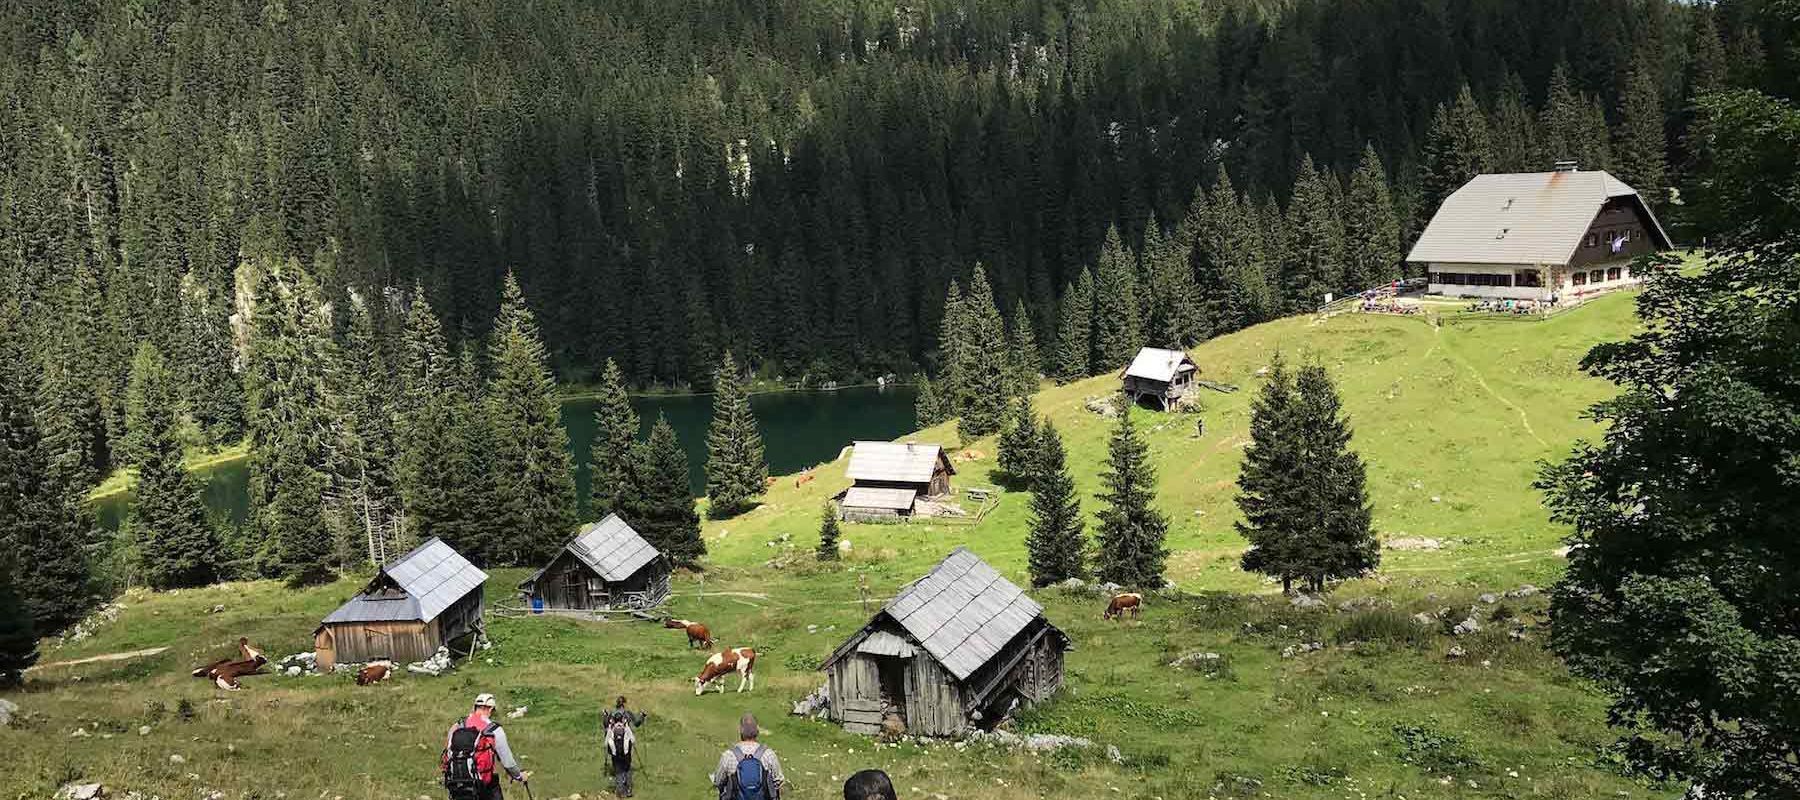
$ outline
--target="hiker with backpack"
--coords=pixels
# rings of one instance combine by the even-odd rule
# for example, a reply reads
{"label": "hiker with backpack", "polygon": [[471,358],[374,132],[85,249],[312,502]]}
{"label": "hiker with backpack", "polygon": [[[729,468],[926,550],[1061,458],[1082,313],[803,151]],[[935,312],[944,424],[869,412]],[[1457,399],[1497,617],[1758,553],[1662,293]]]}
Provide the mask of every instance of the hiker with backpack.
{"label": "hiker with backpack", "polygon": [[779,760],[774,750],[756,741],[761,730],[754,716],[746,712],[740,721],[739,730],[740,741],[724,752],[711,776],[712,784],[719,789],[719,800],[778,800],[785,781]]}
{"label": "hiker with backpack", "polygon": [[451,800],[503,800],[497,768],[504,770],[513,781],[526,784],[529,793],[529,772],[521,770],[511,750],[504,729],[492,719],[496,703],[493,694],[483,693],[475,698],[473,712],[450,728],[441,767],[444,785]]}
{"label": "hiker with backpack", "polygon": [[614,716],[605,737],[606,748],[614,778],[614,792],[620,797],[628,798],[633,796],[632,772],[636,741],[634,732],[624,716]]}
{"label": "hiker with backpack", "polygon": [[648,712],[632,712],[627,707],[627,698],[621,694],[617,699],[613,710],[603,713],[602,719],[604,728],[609,731],[615,721],[623,720],[630,728],[640,727],[649,717]]}

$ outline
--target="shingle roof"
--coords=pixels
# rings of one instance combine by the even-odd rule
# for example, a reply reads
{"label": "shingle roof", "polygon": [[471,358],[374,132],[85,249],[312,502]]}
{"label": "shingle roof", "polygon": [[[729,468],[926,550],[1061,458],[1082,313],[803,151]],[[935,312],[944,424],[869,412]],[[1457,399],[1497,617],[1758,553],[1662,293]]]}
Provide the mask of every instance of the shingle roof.
{"label": "shingle roof", "polygon": [[624,581],[661,554],[616,514],[609,514],[606,518],[583,529],[566,547],[572,554],[605,580],[611,582]]}
{"label": "shingle roof", "polygon": [[935,444],[858,441],[854,445],[848,469],[848,477],[855,482],[863,480],[920,483],[929,483],[940,457],[941,447]]}
{"label": "shingle roof", "polygon": [[857,652],[872,655],[911,658],[917,653],[914,646],[898,635],[884,631],[874,631],[857,646]]}
{"label": "shingle roof", "polygon": [[[378,621],[429,621],[485,582],[488,574],[474,566],[447,544],[434,537],[405,555],[383,567],[370,585],[326,618],[323,623]],[[404,597],[369,596],[368,592],[382,581],[383,575],[402,590]]]}
{"label": "shingle roof", "polygon": [[924,577],[905,587],[884,606],[883,612],[900,624],[924,649],[958,680],[965,680],[998,653],[1010,640],[1041,615],[1043,608],[966,548],[958,547]]}
{"label": "shingle roof", "polygon": [[1653,214],[1634,189],[1603,170],[1478,175],[1446,198],[1415,244],[1407,259],[1411,262],[1502,264],[1567,264],[1602,206],[1611,198],[1629,198],[1648,222],[1651,234],[1662,248],[1670,246],[1668,238]]}
{"label": "shingle roof", "polygon": [[842,501],[843,507],[885,509],[900,511],[910,510],[917,495],[916,490],[900,488],[853,487],[847,490]]}
{"label": "shingle roof", "polygon": [[1184,351],[1145,347],[1140,349],[1121,377],[1135,377],[1165,383],[1172,381],[1179,371],[1193,371],[1198,369]]}

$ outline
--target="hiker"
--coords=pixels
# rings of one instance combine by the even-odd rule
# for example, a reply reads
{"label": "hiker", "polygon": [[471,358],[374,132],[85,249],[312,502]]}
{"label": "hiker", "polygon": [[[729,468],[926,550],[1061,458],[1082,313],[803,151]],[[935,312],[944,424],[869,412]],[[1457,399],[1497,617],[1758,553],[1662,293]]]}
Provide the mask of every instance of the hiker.
{"label": "hiker", "polygon": [[897,800],[896,791],[889,777],[885,772],[875,769],[867,769],[855,773],[846,780],[843,791],[844,800]]}
{"label": "hiker", "polygon": [[635,729],[643,724],[649,716],[647,712],[632,712],[627,709],[627,698],[622,695],[617,697],[615,707],[610,711],[603,714],[602,718],[604,728],[609,730],[615,721],[622,720],[629,726]]}
{"label": "hiker", "polygon": [[632,774],[636,740],[635,735],[625,716],[614,716],[606,736],[606,749],[609,756],[614,779],[614,793],[620,797],[628,798],[633,796],[633,787]]}
{"label": "hiker", "polygon": [[496,702],[493,694],[483,693],[475,698],[473,712],[450,728],[441,769],[444,783],[451,800],[502,800],[503,796],[495,763],[515,782],[526,783],[532,773],[521,770],[511,750],[504,729],[492,719]]}
{"label": "hiker", "polygon": [[779,760],[774,751],[757,741],[760,729],[753,714],[745,713],[739,723],[739,742],[724,752],[711,776],[712,784],[719,789],[719,800],[778,800],[785,780]]}

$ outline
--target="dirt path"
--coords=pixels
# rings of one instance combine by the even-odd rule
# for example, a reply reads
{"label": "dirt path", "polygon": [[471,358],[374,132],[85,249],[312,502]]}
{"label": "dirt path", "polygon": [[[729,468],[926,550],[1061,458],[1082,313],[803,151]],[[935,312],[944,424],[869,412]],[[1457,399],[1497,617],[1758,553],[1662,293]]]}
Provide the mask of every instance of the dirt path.
{"label": "dirt path", "polygon": [[58,667],[72,666],[91,663],[121,661],[153,656],[167,651],[169,648],[165,646],[125,652],[106,654],[71,660],[43,663],[31,667],[27,671]]}
{"label": "dirt path", "polygon": [[[1475,378],[1478,384],[1484,391],[1504,405],[1516,412],[1524,429],[1533,439],[1546,448],[1550,446],[1543,438],[1536,433],[1524,409],[1499,393],[1489,385],[1480,371],[1460,355],[1451,347],[1446,347],[1445,351],[1450,358],[1469,371]],[[1440,328],[1434,327],[1434,337],[1439,334]],[[1432,349],[1436,349],[1435,343]]]}

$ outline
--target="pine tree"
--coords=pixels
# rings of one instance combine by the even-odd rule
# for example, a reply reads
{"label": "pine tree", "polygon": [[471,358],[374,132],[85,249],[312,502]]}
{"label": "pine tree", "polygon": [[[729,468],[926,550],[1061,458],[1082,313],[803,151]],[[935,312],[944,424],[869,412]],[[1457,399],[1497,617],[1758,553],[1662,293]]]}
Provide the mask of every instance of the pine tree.
{"label": "pine tree", "polygon": [[1716,20],[1716,6],[1703,5],[1694,7],[1692,13],[1693,19],[1691,52],[1688,80],[1688,100],[1690,105],[1699,98],[1727,87],[1729,66]]}
{"label": "pine tree", "polygon": [[588,457],[590,481],[589,515],[597,519],[622,508],[622,495],[628,494],[633,478],[633,460],[637,445],[640,420],[631,405],[620,369],[612,359],[608,359],[605,365],[595,413],[595,430]]}
{"label": "pine tree", "polygon": [[964,337],[958,348],[962,359],[960,398],[962,403],[956,410],[959,421],[959,436],[966,442],[997,432],[1002,426],[1016,372],[1003,344],[1007,340],[1005,326],[995,304],[994,297],[983,268],[978,264],[972,274],[968,293],[963,299],[961,312],[964,319],[960,335]]}
{"label": "pine tree", "polygon": [[1288,311],[1295,313],[1311,310],[1326,302],[1326,294],[1339,293],[1345,288],[1344,264],[1345,242],[1344,226],[1335,204],[1327,175],[1315,169],[1309,154],[1303,158],[1287,211],[1285,230],[1287,237],[1284,262],[1284,293],[1288,299]]}
{"label": "pine tree", "polygon": [[1399,225],[1385,171],[1372,145],[1366,145],[1361,162],[1352,177],[1344,217],[1345,245],[1345,289],[1358,290],[1392,282],[1400,277]]}
{"label": "pine tree", "polygon": [[255,534],[252,552],[243,554],[257,573],[285,578],[294,586],[329,581],[332,538],[325,517],[327,438],[330,429],[325,371],[327,357],[325,324],[314,286],[297,262],[264,261],[254,303],[247,383],[251,511]]}
{"label": "pine tree", "polygon": [[1116,402],[1118,423],[1109,440],[1108,470],[1100,477],[1106,490],[1097,497],[1106,506],[1099,514],[1101,522],[1096,560],[1098,579],[1130,587],[1157,588],[1163,585],[1163,569],[1168,552],[1164,545],[1169,523],[1165,515],[1153,507],[1156,489],[1156,471],[1150,462],[1147,443],[1138,435],[1132,420],[1132,406],[1121,397]]}
{"label": "pine tree", "polygon": [[1091,273],[1084,268],[1073,283],[1066,288],[1062,300],[1056,351],[1053,368],[1055,378],[1063,384],[1092,375],[1092,332],[1094,301],[1094,283]]}
{"label": "pine tree", "polygon": [[1086,557],[1087,545],[1082,514],[1073,479],[1067,467],[1062,440],[1051,423],[1045,419],[1041,428],[1035,481],[1032,489],[1030,527],[1027,540],[1029,570],[1033,587],[1040,587],[1087,576]]}
{"label": "pine tree", "polygon": [[1318,531],[1307,539],[1321,543],[1323,550],[1309,555],[1308,573],[1314,592],[1323,590],[1325,581],[1358,576],[1379,566],[1380,549],[1371,527],[1371,510],[1366,489],[1366,468],[1358,455],[1348,447],[1352,434],[1347,420],[1342,416],[1341,401],[1324,367],[1311,363],[1301,368],[1295,382],[1303,470],[1302,481],[1309,507],[1307,515]]}
{"label": "pine tree", "polygon": [[1293,378],[1278,353],[1251,410],[1251,444],[1245,448],[1238,481],[1239,491],[1236,501],[1245,519],[1233,526],[1251,545],[1242,558],[1242,569],[1278,577],[1282,582],[1284,593],[1291,593],[1293,579],[1306,575],[1306,556],[1310,544],[1301,539],[1308,524],[1296,497],[1304,454],[1300,448],[1296,392]]}
{"label": "pine tree", "polygon": [[504,282],[500,309],[489,344],[489,360],[492,366],[486,400],[493,427],[493,474],[501,513],[498,549],[499,564],[528,564],[541,562],[551,557],[574,531],[578,522],[573,472],[565,429],[560,420],[560,405],[535,317],[527,306],[517,279],[509,274]]}
{"label": "pine tree", "polygon": [[1639,57],[1627,77],[1620,108],[1620,123],[1615,135],[1614,149],[1617,162],[1618,177],[1653,205],[1660,204],[1665,195],[1666,141],[1664,134],[1664,115],[1652,65],[1646,57]]}
{"label": "pine tree", "polygon": [[1488,167],[1494,171],[1514,173],[1540,171],[1551,166],[1539,162],[1541,148],[1538,142],[1538,119],[1530,106],[1522,79],[1515,73],[1509,73],[1496,100],[1490,128],[1494,161]]}
{"label": "pine tree", "polygon": [[713,414],[707,438],[708,459],[706,465],[707,494],[710,499],[709,514],[715,519],[729,517],[749,509],[764,492],[768,473],[762,441],[735,361],[728,350],[714,375]]}
{"label": "pine tree", "polygon": [[394,471],[396,453],[394,420],[396,413],[387,385],[392,373],[381,347],[372,308],[359,296],[352,294],[347,299],[350,315],[346,341],[332,364],[332,412],[336,440],[332,473],[333,491],[345,529],[342,533],[346,567],[395,555],[399,541],[391,535],[396,521],[403,517]]}
{"label": "pine tree", "polygon": [[1420,156],[1420,183],[1423,196],[1418,211],[1420,217],[1417,229],[1422,231],[1424,221],[1428,220],[1450,194],[1477,175],[1489,171],[1495,160],[1489,125],[1465,83],[1451,106],[1439,105],[1434,113]]}
{"label": "pine tree", "polygon": [[636,446],[633,462],[634,477],[630,495],[623,499],[621,516],[653,546],[680,565],[694,565],[706,551],[699,529],[699,519],[689,485],[687,457],[666,417],[659,416],[647,439]]}
{"label": "pine tree", "polygon": [[454,374],[446,379],[445,393],[433,410],[433,416],[443,422],[443,459],[437,468],[435,489],[441,496],[436,507],[441,516],[429,530],[478,565],[504,564],[510,542],[503,536],[506,513],[499,500],[500,485],[494,478],[495,432],[483,394],[483,384],[477,364],[478,341],[467,338],[455,361]]}
{"label": "pine tree", "polygon": [[1012,317],[1007,327],[1007,354],[1011,363],[1008,395],[1016,396],[1028,395],[1037,392],[1041,371],[1041,356],[1031,322],[1023,300],[1015,301]]}
{"label": "pine tree", "polygon": [[816,558],[821,561],[834,561],[840,558],[838,542],[840,537],[840,529],[836,509],[830,501],[825,502],[821,514],[820,541],[816,549]]}
{"label": "pine tree", "polygon": [[32,618],[20,595],[15,576],[18,571],[9,558],[8,564],[0,565],[0,689],[16,688],[22,681],[24,672],[38,661],[37,638]]}
{"label": "pine tree", "polygon": [[[1172,235],[1165,237],[1156,223],[1147,227],[1142,255],[1147,277],[1148,310],[1145,338],[1150,344],[1173,349],[1184,349],[1201,340],[1204,327],[1201,317],[1201,299],[1189,258],[1196,231],[1184,221]],[[1196,198],[1194,204],[1203,203],[1202,199]]]}
{"label": "pine tree", "polygon": [[1093,349],[1090,362],[1092,374],[1124,367],[1143,345],[1137,276],[1136,259],[1124,246],[1117,229],[1109,228],[1096,271],[1093,320]]}
{"label": "pine tree", "polygon": [[936,425],[948,418],[938,393],[929,377],[921,373],[918,378],[918,388],[914,406],[915,410],[915,427],[922,430]]}
{"label": "pine tree", "polygon": [[1013,402],[1008,426],[1002,431],[998,441],[997,470],[1011,486],[1029,490],[1037,473],[1039,458],[1040,435],[1037,424],[1038,418],[1033,405],[1031,395],[1022,395]]}
{"label": "pine tree", "polygon": [[179,327],[180,341],[179,357],[170,366],[179,374],[186,408],[213,446],[226,446],[240,441],[244,434],[244,392],[236,367],[228,305],[214,299],[213,293],[190,274],[183,282]]}
{"label": "pine tree", "polygon": [[408,537],[419,540],[438,536],[467,557],[476,558],[468,543],[447,535],[444,527],[469,508],[445,490],[442,473],[448,472],[457,449],[455,438],[459,431],[450,416],[451,406],[459,399],[451,392],[456,366],[450,354],[441,323],[420,289],[415,288],[408,308],[401,339],[400,370],[394,429],[395,457],[393,476],[405,516]]}
{"label": "pine tree", "polygon": [[1565,64],[1559,63],[1553,71],[1547,91],[1546,101],[1540,116],[1540,125],[1543,133],[1543,162],[1574,161],[1583,169],[1607,169],[1611,164],[1604,117],[1595,100],[1586,97],[1575,89]]}
{"label": "pine tree", "polygon": [[947,418],[961,413],[968,401],[969,361],[968,345],[970,341],[968,315],[960,284],[952,278],[947,289],[938,339],[940,359],[939,368],[938,400]]}
{"label": "pine tree", "polygon": [[129,437],[136,442],[138,478],[131,510],[130,530],[137,539],[148,583],[158,589],[205,586],[216,578],[218,566],[218,541],[203,501],[201,487],[182,463],[182,447],[177,435],[179,395],[163,359],[152,344],[143,343],[134,358],[128,395],[127,424]]}

